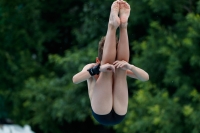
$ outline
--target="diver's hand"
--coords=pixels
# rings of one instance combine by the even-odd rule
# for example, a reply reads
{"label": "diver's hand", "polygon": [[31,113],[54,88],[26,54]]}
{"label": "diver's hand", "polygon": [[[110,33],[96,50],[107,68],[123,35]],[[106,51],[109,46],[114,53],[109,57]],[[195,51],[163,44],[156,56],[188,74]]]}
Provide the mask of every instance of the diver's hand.
{"label": "diver's hand", "polygon": [[130,70],[131,69],[131,65],[127,62],[123,60],[121,61],[117,61],[119,60],[116,61],[112,64],[116,67],[114,68],[120,68],[124,70]]}
{"label": "diver's hand", "polygon": [[99,70],[101,71],[99,72],[115,72],[115,69],[114,65],[107,63],[108,64],[101,65]]}

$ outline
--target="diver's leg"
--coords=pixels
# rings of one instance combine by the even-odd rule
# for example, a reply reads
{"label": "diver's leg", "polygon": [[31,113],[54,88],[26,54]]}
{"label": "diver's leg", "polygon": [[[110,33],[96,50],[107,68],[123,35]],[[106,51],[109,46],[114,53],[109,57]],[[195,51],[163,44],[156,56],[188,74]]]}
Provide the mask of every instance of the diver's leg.
{"label": "diver's leg", "polygon": [[[97,80],[92,94],[91,103],[92,108],[95,113],[103,115],[103,114],[107,114],[111,111],[113,103],[112,88],[113,84],[112,75],[114,74],[110,73],[106,73],[102,72],[103,73],[100,73],[98,80]],[[116,1],[112,3],[110,15],[107,32],[106,36],[103,50],[103,54],[102,58],[101,65],[108,63],[112,64],[115,60],[116,56],[116,30],[120,23],[120,20],[118,16],[119,10],[119,3]]]}
{"label": "diver's leg", "polygon": [[[128,90],[126,77],[126,71],[119,68],[118,67],[115,71],[114,77],[114,81],[113,100],[113,107],[116,113],[120,115],[122,115],[126,114],[128,105]],[[128,3],[124,1],[125,2],[120,3],[120,19],[121,23],[120,28],[120,34],[119,41],[117,49],[117,60],[121,61],[123,60],[127,62],[129,61],[129,43],[127,30],[128,18],[130,14],[130,7]]]}
{"label": "diver's leg", "polygon": [[107,33],[105,39],[104,47],[103,50],[103,54],[101,64],[105,64],[108,63],[112,64],[115,60],[116,56],[116,29],[119,27],[120,23],[120,18],[118,17],[119,9],[119,5],[117,1],[113,2],[113,3],[111,7],[111,11],[108,25]]}
{"label": "diver's leg", "polygon": [[127,29],[128,24],[128,20],[130,13],[130,7],[128,3],[124,1],[120,3],[120,23],[121,21],[120,28],[120,34],[118,46],[117,51],[117,60],[124,60],[128,62],[129,58],[129,43]]}

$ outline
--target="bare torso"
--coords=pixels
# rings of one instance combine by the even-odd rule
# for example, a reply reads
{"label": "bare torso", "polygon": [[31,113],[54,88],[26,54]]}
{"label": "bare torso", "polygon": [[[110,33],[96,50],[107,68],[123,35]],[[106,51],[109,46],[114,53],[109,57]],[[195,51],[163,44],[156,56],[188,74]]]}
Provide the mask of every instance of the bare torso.
{"label": "bare torso", "polygon": [[93,89],[95,86],[96,81],[97,79],[93,77],[92,77],[87,80],[88,92],[90,100],[91,100],[92,96]]}

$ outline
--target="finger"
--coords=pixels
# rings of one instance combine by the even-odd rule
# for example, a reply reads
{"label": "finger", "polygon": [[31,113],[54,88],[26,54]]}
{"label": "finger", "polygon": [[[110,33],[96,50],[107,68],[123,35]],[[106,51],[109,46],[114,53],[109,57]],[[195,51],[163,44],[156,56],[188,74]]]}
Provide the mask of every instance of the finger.
{"label": "finger", "polygon": [[119,64],[118,68],[121,68],[123,64],[121,64],[123,63]]}
{"label": "finger", "polygon": [[124,63],[119,63],[118,67],[119,67]]}
{"label": "finger", "polygon": [[120,64],[120,68],[124,67],[126,65],[124,64]]}
{"label": "finger", "polygon": [[124,66],[123,62],[122,64],[121,62],[118,67],[120,68]]}
{"label": "finger", "polygon": [[121,68],[121,64],[122,63],[118,64],[117,68]]}
{"label": "finger", "polygon": [[119,64],[120,63],[117,63],[113,66],[117,67]]}
{"label": "finger", "polygon": [[117,62],[113,65],[116,67],[121,63]]}
{"label": "finger", "polygon": [[114,66],[117,68],[119,68],[120,64],[121,63],[118,63]]}
{"label": "finger", "polygon": [[114,64],[115,64],[119,62],[118,60],[113,63]]}

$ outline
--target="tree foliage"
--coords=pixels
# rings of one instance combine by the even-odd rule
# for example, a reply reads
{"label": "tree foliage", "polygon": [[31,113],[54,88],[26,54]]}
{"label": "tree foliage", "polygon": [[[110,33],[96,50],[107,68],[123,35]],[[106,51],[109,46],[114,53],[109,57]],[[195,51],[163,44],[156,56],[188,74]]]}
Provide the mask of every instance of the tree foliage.
{"label": "tree foliage", "polygon": [[[94,62],[97,55],[97,48],[99,39],[105,35],[110,11],[111,0],[97,1],[91,0],[87,1],[57,0],[44,0],[22,1],[18,0],[12,1],[0,0],[0,78],[1,82],[0,87],[0,117],[9,117],[13,119],[18,123],[22,124],[29,123],[35,130],[48,133],[75,132],[87,131],[86,126],[92,127],[91,132],[102,132],[103,126],[99,126],[91,115],[90,105],[88,95],[86,82],[76,85],[72,84],[72,76],[83,68],[86,63]],[[130,0],[131,12],[128,28],[131,58],[129,62],[147,71],[150,76],[150,80],[146,82],[135,81],[134,79],[128,79],[129,91],[129,107],[127,115],[125,119],[122,123],[111,128],[120,133],[138,133],[142,132],[155,133],[169,133],[173,132],[180,133],[187,132],[198,133],[200,130],[199,126],[200,110],[200,95],[199,91],[200,85],[198,81],[200,62],[200,45],[200,1],[194,1],[178,0],[174,1],[166,0]],[[80,129],[73,129],[75,124],[80,124]]]}

